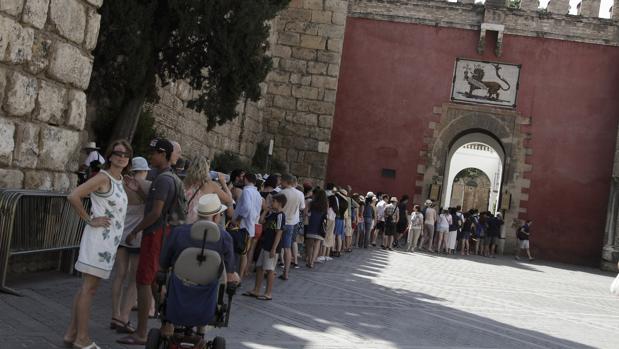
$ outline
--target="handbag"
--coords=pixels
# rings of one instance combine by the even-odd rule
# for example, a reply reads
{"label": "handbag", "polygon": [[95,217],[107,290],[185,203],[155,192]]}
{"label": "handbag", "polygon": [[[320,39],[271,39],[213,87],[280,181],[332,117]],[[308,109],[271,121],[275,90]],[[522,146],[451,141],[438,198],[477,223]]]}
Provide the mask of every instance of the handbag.
{"label": "handbag", "polygon": [[610,287],[610,293],[616,296],[619,296],[619,273],[616,278],[614,280]]}
{"label": "handbag", "polygon": [[233,241],[233,245],[235,253],[242,255],[247,254],[249,247],[249,242],[250,236],[246,229],[243,229],[236,227],[232,228],[228,228],[227,231],[231,236]]}

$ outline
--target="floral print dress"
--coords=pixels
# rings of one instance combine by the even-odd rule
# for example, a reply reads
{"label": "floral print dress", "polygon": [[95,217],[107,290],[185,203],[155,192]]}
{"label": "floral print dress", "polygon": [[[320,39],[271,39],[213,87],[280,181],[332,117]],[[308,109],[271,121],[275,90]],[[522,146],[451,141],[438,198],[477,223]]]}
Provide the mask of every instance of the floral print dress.
{"label": "floral print dress", "polygon": [[113,267],[117,250],[123,235],[123,230],[128,201],[127,196],[124,189],[122,180],[113,178],[107,171],[99,171],[110,178],[110,189],[107,193],[94,192],[90,195],[91,205],[91,217],[97,217],[106,216],[111,219],[111,223],[109,227],[93,227],[87,224],[84,230],[81,241],[78,260],[75,265],[76,270],[104,279],[108,279]]}

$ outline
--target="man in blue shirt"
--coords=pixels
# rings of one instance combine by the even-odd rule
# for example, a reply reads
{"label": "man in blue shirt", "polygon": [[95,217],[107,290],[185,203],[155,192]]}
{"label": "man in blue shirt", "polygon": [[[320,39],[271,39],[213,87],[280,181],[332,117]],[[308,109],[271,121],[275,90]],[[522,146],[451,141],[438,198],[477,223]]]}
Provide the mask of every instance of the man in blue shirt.
{"label": "man in blue shirt", "polygon": [[241,256],[240,267],[240,278],[242,280],[248,268],[248,263],[247,256],[253,256],[255,244],[254,235],[255,237],[255,228],[260,216],[263,198],[262,197],[255,186],[256,180],[256,175],[247,172],[244,177],[244,186],[240,197],[236,205],[233,217],[233,224],[246,231],[250,237],[248,253]]}

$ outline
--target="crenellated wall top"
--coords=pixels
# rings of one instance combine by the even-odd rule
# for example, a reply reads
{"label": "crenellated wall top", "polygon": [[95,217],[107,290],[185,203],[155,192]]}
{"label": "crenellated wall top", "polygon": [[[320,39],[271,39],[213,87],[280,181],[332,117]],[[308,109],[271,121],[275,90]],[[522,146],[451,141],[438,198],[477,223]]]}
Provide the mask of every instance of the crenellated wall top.
{"label": "crenellated wall top", "polygon": [[463,2],[450,2],[442,0],[351,0],[349,4],[349,16],[352,17],[420,24],[476,30],[480,29],[482,23],[492,23],[505,25],[504,34],[538,37],[615,46],[619,46],[619,28],[616,14],[611,13],[611,18],[600,18],[600,0],[586,0],[570,12],[577,11],[578,15],[567,14],[570,10],[569,0],[550,0],[546,8],[539,8],[539,0],[521,0],[519,8],[509,7],[507,1],[504,6],[502,1],[493,1],[486,4],[472,2],[475,0],[459,0]]}

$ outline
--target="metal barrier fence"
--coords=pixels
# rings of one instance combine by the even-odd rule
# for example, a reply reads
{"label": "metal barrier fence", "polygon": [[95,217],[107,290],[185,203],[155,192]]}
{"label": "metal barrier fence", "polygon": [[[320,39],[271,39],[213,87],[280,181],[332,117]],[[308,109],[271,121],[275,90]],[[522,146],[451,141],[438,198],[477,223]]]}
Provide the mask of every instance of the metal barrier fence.
{"label": "metal barrier fence", "polygon": [[[0,189],[0,292],[11,293],[19,296],[18,292],[6,286],[6,278],[9,265],[9,260],[11,256],[53,251],[59,251],[78,248],[85,223],[77,214],[66,199],[67,194],[45,191],[10,189]],[[87,199],[86,204],[89,210],[90,203]]]}

